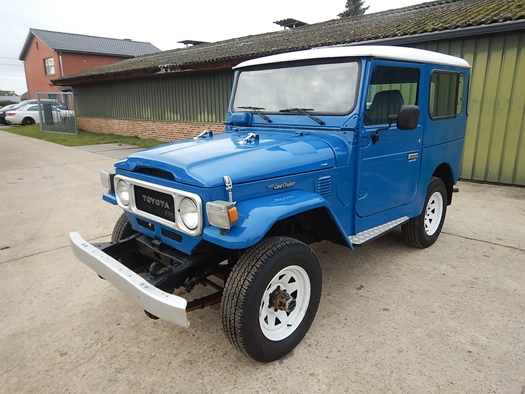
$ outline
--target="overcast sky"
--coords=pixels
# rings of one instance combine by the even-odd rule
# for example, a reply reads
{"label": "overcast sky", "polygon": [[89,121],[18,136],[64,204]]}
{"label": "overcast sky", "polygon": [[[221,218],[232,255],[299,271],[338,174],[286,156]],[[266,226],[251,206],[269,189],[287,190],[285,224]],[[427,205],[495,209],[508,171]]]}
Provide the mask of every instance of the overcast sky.
{"label": "overcast sky", "polygon": [[[0,34],[2,38],[0,46],[0,90],[13,90],[20,95],[27,91],[22,62],[18,60],[30,28],[121,39],[127,38],[137,41],[150,42],[163,51],[183,46],[176,42],[184,40],[196,40],[214,42],[232,38],[280,30],[282,28],[272,22],[288,18],[294,18],[310,24],[335,19],[337,15],[345,10],[345,0],[272,0],[260,1],[238,0],[173,0],[169,1],[101,0],[91,0],[83,2],[71,1],[29,0],[14,1],[0,0],[1,8]],[[365,5],[371,6],[366,14],[423,3],[430,0],[366,0]]]}

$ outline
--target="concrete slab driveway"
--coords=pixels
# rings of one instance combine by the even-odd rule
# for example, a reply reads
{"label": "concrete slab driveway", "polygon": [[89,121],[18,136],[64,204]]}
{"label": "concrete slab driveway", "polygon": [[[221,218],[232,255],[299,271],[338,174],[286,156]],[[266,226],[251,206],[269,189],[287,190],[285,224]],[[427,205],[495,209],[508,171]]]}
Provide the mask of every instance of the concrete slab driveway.
{"label": "concrete slab driveway", "polygon": [[120,210],[101,201],[99,169],[111,169],[114,159],[103,155],[0,132],[0,393],[403,393],[525,393],[525,189],[462,182],[449,211],[443,234],[433,247],[419,251],[403,244],[398,230],[353,252],[325,242],[314,246],[323,267],[323,295],[318,315],[304,341],[285,359],[266,365],[249,361],[233,350],[222,332],[219,306],[190,313],[191,328],[187,329],[148,319],[138,307],[76,260],[69,249],[68,231],[78,231],[89,241],[108,239]]}

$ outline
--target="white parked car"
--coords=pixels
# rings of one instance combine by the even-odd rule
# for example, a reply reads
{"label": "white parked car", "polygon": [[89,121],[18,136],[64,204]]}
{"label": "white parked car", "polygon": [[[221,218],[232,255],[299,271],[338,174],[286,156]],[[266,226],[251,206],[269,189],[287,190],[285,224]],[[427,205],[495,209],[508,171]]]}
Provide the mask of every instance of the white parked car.
{"label": "white parked car", "polygon": [[[12,110],[6,112],[5,116],[5,120],[7,124],[18,125],[16,124],[27,125],[32,125],[36,123],[40,123],[40,114],[38,109],[38,105],[34,104],[31,104]],[[52,106],[52,114],[54,122],[60,122],[62,119],[74,116],[74,111],[68,110],[60,109],[56,106]]]}
{"label": "white parked car", "polygon": [[5,114],[8,110],[12,110],[17,108],[20,104],[21,103],[15,103],[17,104],[12,104],[4,106],[5,107],[0,108],[0,124],[7,124],[5,120]]}

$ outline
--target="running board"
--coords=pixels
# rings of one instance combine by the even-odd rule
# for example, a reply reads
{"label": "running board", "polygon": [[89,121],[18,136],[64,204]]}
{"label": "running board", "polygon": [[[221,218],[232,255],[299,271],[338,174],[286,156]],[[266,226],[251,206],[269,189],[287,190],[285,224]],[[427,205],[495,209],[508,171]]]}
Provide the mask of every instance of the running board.
{"label": "running board", "polygon": [[349,237],[352,244],[359,245],[369,241],[378,237],[400,225],[404,223],[410,219],[406,216],[378,226],[364,231],[357,234]]}

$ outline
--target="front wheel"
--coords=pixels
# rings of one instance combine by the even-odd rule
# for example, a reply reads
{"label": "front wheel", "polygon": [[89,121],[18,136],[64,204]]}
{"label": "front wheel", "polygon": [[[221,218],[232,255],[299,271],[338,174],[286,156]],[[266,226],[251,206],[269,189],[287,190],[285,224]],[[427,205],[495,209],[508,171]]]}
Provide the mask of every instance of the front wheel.
{"label": "front wheel", "polygon": [[425,248],[431,246],[437,239],[442,229],[446,215],[447,203],[447,194],[445,184],[440,178],[432,177],[429,183],[425,202],[423,210],[419,216],[411,219],[406,223],[402,225],[402,235],[407,244],[420,248]]}
{"label": "front wheel", "polygon": [[[115,225],[112,233],[111,242],[114,243],[120,241],[133,235],[137,233],[132,227],[130,222],[125,213],[122,213]],[[137,251],[133,251],[123,255],[118,260],[127,267],[132,269],[143,268],[147,267],[151,263],[150,259],[144,256]]]}
{"label": "front wheel", "polygon": [[322,280],[320,267],[316,256],[310,247],[295,239],[283,237],[272,237],[262,241],[244,254],[234,267],[226,283],[221,308],[223,328],[230,342],[243,354],[257,361],[270,362],[281,358],[294,349],[304,337],[312,323],[317,311],[321,294]]}

